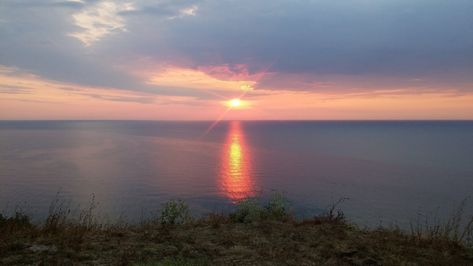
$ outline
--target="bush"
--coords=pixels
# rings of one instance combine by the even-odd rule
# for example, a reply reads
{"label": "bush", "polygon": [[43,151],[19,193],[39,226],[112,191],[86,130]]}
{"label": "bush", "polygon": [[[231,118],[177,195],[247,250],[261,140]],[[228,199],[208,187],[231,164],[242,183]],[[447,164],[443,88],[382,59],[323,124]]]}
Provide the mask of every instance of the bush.
{"label": "bush", "polygon": [[0,231],[7,230],[18,230],[23,228],[27,228],[32,226],[30,219],[27,215],[19,211],[16,211],[14,216],[9,217],[3,216],[5,215],[0,214]]}
{"label": "bush", "polygon": [[184,201],[180,200],[170,200],[164,204],[159,219],[161,224],[166,225],[182,224],[188,222],[191,218],[190,219],[189,209],[187,205]]}
{"label": "bush", "polygon": [[263,206],[259,203],[258,198],[248,198],[241,201],[236,205],[236,210],[231,216],[232,220],[236,222],[249,223],[258,222],[264,220],[272,220],[283,221],[288,220],[291,216],[289,213],[289,202],[282,194],[277,192],[273,192],[270,197],[267,203]]}
{"label": "bush", "polygon": [[260,221],[263,218],[264,214],[264,210],[258,203],[256,198],[248,198],[239,202],[236,207],[236,211],[231,216],[232,219],[237,222],[248,223]]}
{"label": "bush", "polygon": [[287,199],[283,194],[277,192],[273,192],[268,202],[265,207],[267,219],[268,218],[272,220],[281,220],[279,221],[287,220],[290,216],[289,211],[290,203]]}

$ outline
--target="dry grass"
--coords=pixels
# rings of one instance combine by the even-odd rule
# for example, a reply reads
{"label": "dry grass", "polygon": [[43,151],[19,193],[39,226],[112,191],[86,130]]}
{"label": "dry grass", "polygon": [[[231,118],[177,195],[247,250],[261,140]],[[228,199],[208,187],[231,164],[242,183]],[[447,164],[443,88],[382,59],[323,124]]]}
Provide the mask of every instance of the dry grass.
{"label": "dry grass", "polygon": [[164,205],[160,217],[139,225],[128,225],[124,224],[108,225],[99,224],[94,218],[94,210],[96,205],[94,201],[75,218],[65,203],[53,202],[49,216],[42,225],[33,225],[28,217],[18,212],[11,217],[0,216],[0,265],[207,265],[473,265],[473,252],[464,243],[471,231],[471,222],[461,222],[457,216],[443,226],[424,227],[411,233],[393,229],[362,230],[346,221],[336,204],[323,215],[300,221],[290,215],[288,203],[285,199],[276,195],[262,206],[252,199],[241,202],[233,214],[213,213],[198,219],[187,219],[188,208],[181,200]]}
{"label": "dry grass", "polygon": [[442,222],[436,217],[423,216],[423,219],[417,219],[416,223],[411,223],[410,230],[410,234],[417,239],[430,239],[436,241],[450,241],[460,245],[463,244],[467,246],[473,246],[473,216],[466,217],[465,210],[467,199],[464,199],[446,222]]}

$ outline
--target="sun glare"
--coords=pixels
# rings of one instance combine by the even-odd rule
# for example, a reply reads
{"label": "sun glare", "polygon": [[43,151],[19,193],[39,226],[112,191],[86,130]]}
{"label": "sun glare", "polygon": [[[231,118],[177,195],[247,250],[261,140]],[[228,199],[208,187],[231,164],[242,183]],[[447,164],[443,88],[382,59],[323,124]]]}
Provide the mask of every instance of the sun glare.
{"label": "sun glare", "polygon": [[237,98],[230,100],[229,105],[234,108],[236,108],[241,106],[241,100]]}

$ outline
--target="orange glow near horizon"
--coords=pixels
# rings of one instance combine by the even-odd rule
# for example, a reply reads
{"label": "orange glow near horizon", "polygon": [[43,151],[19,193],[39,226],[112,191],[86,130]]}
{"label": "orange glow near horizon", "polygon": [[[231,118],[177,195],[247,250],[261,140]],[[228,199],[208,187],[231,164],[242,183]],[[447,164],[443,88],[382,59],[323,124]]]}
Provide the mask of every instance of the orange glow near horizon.
{"label": "orange glow near horizon", "polygon": [[223,194],[233,202],[237,202],[255,195],[255,189],[251,174],[251,161],[249,147],[246,145],[243,132],[239,121],[232,121],[228,132],[226,141],[222,153],[220,182],[219,186]]}
{"label": "orange glow near horizon", "polygon": [[[224,119],[233,120],[289,120],[293,119],[340,120],[356,120],[443,119],[473,119],[473,93],[466,90],[455,89],[433,90],[429,91],[415,87],[398,88],[394,89],[390,87],[354,92],[333,91],[329,88],[319,91],[278,90],[269,88],[253,87],[247,83],[241,83],[230,78],[228,85],[233,90],[225,92],[220,91],[202,98],[199,93],[210,92],[190,83],[188,89],[194,91],[196,95],[164,95],[147,91],[121,89],[110,87],[94,87],[48,79],[17,69],[0,65],[0,120],[73,119],[103,119],[132,120],[136,119],[155,120],[214,120],[218,117],[217,122]],[[220,87],[220,82],[210,86],[213,81],[207,79],[210,88]],[[232,97],[241,100],[231,105]],[[182,85],[186,85],[184,79]]]}

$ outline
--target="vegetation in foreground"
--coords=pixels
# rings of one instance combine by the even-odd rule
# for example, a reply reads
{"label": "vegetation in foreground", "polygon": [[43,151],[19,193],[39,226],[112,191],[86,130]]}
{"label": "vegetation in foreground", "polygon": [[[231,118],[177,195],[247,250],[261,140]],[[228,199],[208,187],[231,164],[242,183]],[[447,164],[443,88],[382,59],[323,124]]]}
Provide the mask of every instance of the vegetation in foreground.
{"label": "vegetation in foreground", "polygon": [[70,217],[70,211],[58,202],[52,204],[49,216],[42,225],[32,224],[27,216],[19,212],[9,218],[0,214],[0,264],[5,265],[473,265],[473,251],[467,242],[471,235],[471,221],[459,230],[461,212],[444,225],[427,227],[417,226],[409,233],[391,228],[382,228],[374,230],[361,229],[346,221],[342,213],[333,206],[325,214],[303,220],[296,220],[288,210],[288,202],[277,193],[263,206],[255,199],[247,199],[238,204],[234,213],[228,214],[213,213],[198,219],[191,218],[186,204],[181,201],[170,201],[164,205],[160,216],[138,225],[117,224],[107,225],[98,223],[93,217],[94,203],[75,218]]}

